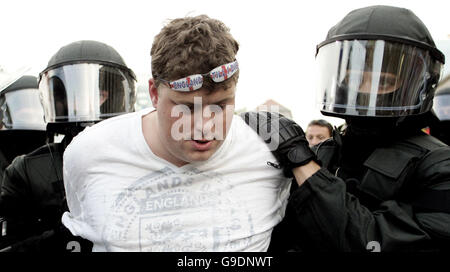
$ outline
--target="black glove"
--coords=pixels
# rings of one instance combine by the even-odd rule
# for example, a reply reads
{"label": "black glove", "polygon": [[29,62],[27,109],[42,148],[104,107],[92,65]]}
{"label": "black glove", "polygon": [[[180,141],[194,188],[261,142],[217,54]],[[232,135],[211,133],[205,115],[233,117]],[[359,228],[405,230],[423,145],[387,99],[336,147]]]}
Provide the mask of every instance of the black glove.
{"label": "black glove", "polygon": [[313,160],[317,162],[315,153],[309,148],[309,144],[301,127],[293,121],[278,113],[261,111],[259,112],[246,112],[241,114],[242,117],[248,125],[258,133],[268,145],[274,155],[283,169],[284,175],[287,177],[293,177],[292,169],[306,164]]}

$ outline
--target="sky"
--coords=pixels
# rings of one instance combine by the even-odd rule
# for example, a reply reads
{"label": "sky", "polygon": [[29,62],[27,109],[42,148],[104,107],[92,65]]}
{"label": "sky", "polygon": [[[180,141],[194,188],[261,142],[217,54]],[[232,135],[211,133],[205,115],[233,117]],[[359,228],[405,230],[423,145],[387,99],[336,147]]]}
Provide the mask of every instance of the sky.
{"label": "sky", "polygon": [[145,85],[151,76],[150,53],[153,38],[169,20],[180,17],[204,14],[222,21],[230,28],[231,33],[241,46],[237,55],[240,69],[240,75],[237,87],[236,109],[252,110],[267,100],[272,99],[291,109],[294,118],[304,129],[310,120],[320,118],[326,119],[335,125],[343,123],[341,119],[324,117],[316,106],[315,85],[315,55],[316,45],[323,41],[329,29],[353,9],[378,4],[390,5],[407,8],[413,11],[427,26],[435,41],[445,41],[450,39],[450,22],[448,15],[450,4],[443,0],[413,1],[362,1],[341,1],[323,0],[319,1],[281,0],[274,1],[232,0],[120,0],[78,0],[74,1],[64,0],[3,0],[0,4],[0,22],[2,39],[0,45],[0,67],[7,71],[12,71],[21,67],[29,67],[28,74],[37,75],[46,67],[48,61],[61,47],[78,40],[95,40],[106,43],[116,49],[137,76],[139,84]]}

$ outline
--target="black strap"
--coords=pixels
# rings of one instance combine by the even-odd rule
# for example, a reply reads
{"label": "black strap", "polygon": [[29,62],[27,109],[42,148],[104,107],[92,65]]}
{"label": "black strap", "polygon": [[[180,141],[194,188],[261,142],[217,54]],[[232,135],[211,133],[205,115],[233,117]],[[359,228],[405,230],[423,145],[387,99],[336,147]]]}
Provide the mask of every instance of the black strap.
{"label": "black strap", "polygon": [[425,188],[419,196],[413,203],[413,205],[416,209],[421,210],[435,212],[441,212],[450,213],[450,190],[437,190]]}

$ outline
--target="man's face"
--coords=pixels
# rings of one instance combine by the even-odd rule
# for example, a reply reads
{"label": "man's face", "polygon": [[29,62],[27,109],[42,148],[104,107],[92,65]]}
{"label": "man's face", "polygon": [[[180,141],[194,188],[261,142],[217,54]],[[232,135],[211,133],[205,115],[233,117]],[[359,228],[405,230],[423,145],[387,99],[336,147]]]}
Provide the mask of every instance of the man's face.
{"label": "man's face", "polygon": [[234,112],[235,98],[235,83],[229,89],[218,89],[211,92],[203,88],[190,92],[181,92],[172,90],[165,84],[159,84],[157,93],[153,93],[157,99],[152,98],[154,104],[157,110],[158,130],[159,140],[166,155],[171,158],[173,163],[180,165],[198,161],[204,161],[210,158],[222,144],[230,127]]}
{"label": "man's face", "polygon": [[[375,73],[368,71],[360,72],[362,71],[353,72],[355,71],[349,71],[347,77],[348,80],[349,78],[355,82],[358,82],[359,92],[362,93],[369,93],[373,92],[374,87],[378,94],[386,94],[394,92],[399,87],[399,83],[395,74],[384,72]],[[353,83],[346,83],[351,85]]]}
{"label": "man's face", "polygon": [[315,125],[312,125],[307,127],[306,133],[306,137],[309,143],[310,148],[311,147],[318,144],[323,141],[331,137],[331,136],[327,127]]}

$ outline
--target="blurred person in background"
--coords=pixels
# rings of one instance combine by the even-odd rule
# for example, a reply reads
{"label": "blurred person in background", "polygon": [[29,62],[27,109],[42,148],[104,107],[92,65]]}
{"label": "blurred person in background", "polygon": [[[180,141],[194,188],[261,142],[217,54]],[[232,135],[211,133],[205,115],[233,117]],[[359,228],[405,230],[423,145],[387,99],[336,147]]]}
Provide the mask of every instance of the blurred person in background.
{"label": "blurred person in background", "polygon": [[433,110],[437,118],[436,122],[430,125],[430,134],[435,137],[442,141],[449,146],[450,142],[450,87],[442,88],[437,90],[435,94],[433,106]]}
{"label": "blurred person in background", "polygon": [[46,124],[44,120],[44,114],[43,107],[40,100],[39,95],[37,77],[29,75],[24,75],[0,91],[0,163],[1,167],[0,172],[0,187],[3,176],[3,172],[16,156],[28,153],[45,144],[47,140],[46,131]]}
{"label": "blurred person in background", "polygon": [[331,124],[325,120],[321,119],[317,119],[319,120],[313,120],[309,123],[305,132],[307,140],[308,140],[310,147],[314,146],[332,137],[333,133],[333,128]]}

